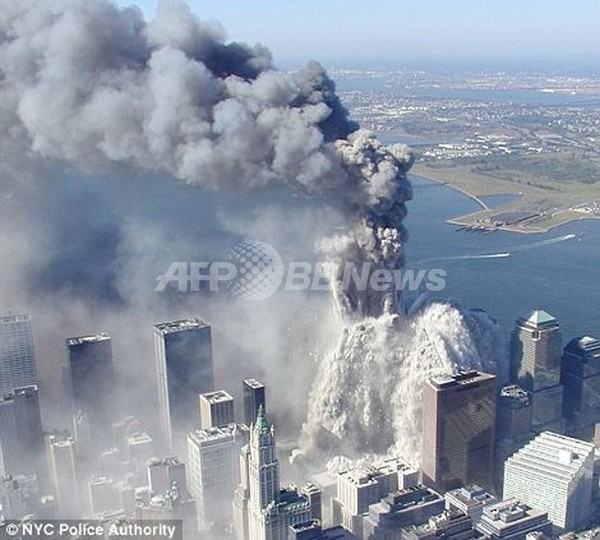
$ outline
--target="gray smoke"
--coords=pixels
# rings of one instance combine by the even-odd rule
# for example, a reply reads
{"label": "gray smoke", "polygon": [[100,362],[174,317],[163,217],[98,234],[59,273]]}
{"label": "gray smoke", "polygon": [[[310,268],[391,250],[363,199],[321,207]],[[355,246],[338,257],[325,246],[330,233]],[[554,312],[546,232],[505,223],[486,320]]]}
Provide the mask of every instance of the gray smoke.
{"label": "gray smoke", "polygon": [[[387,150],[369,134],[358,130],[337,98],[333,83],[315,61],[296,73],[275,71],[269,52],[263,46],[226,42],[222,27],[200,21],[183,2],[173,0],[160,3],[155,21],[146,24],[138,7],[119,9],[106,0],[29,0],[18,2],[0,1],[0,69],[2,89],[0,108],[1,149],[5,168],[13,166],[7,157],[27,154],[36,165],[54,161],[81,171],[108,171],[125,166],[137,170],[167,173],[189,184],[215,189],[242,190],[283,183],[304,194],[329,194],[356,223],[332,250],[333,259],[369,260],[378,265],[396,267],[402,260],[404,202],[411,196],[405,174],[413,159],[403,144]],[[356,313],[375,314],[382,312],[381,298],[359,298],[354,290],[342,304]]]}

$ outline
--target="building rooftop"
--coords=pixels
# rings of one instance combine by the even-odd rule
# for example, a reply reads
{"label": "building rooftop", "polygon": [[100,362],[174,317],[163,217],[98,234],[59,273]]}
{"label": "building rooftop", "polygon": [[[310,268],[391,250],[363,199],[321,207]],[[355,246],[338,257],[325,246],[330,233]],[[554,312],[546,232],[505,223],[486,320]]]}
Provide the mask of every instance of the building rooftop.
{"label": "building rooftop", "polygon": [[551,315],[545,311],[541,309],[537,309],[532,312],[527,321],[533,324],[538,325],[557,322],[557,320]]}
{"label": "building rooftop", "polygon": [[542,432],[519,451],[507,459],[507,467],[519,467],[531,472],[538,473],[542,476],[550,477],[568,482],[575,476],[588,458],[593,455],[595,448],[593,444],[550,432]]}
{"label": "building rooftop", "polygon": [[249,378],[251,379],[244,379],[243,382],[246,385],[252,388],[256,389],[260,388],[264,388],[264,386],[262,383],[255,379]]}
{"label": "building rooftop", "polygon": [[210,328],[210,325],[202,319],[195,317],[197,318],[191,318],[178,320],[155,324],[154,327],[155,331],[162,335],[166,335],[198,328]]}
{"label": "building rooftop", "polygon": [[445,494],[446,499],[451,500],[455,499],[467,507],[478,507],[489,504],[497,499],[478,485],[474,485],[467,487],[463,487],[450,491]]}
{"label": "building rooftop", "polygon": [[248,431],[248,428],[234,423],[231,423],[224,426],[216,427],[211,427],[207,429],[198,429],[193,431],[188,434],[188,439],[194,443],[199,444],[220,441]]}
{"label": "building rooftop", "polygon": [[178,466],[183,465],[182,460],[176,456],[164,458],[161,459],[157,458],[153,458],[148,461],[147,464],[148,467],[169,466]]}
{"label": "building rooftop", "polygon": [[483,517],[485,521],[495,529],[499,531],[513,527],[516,522],[524,520],[528,520],[538,517],[547,517],[547,513],[540,511],[534,509],[515,498],[512,498],[507,500],[498,502],[490,505],[483,509]]}
{"label": "building rooftop", "polygon": [[430,378],[428,382],[437,389],[441,390],[453,387],[464,387],[495,379],[495,376],[490,374],[479,372],[475,370],[466,370],[453,374],[445,374]]}
{"label": "building rooftop", "polygon": [[201,397],[211,404],[233,401],[233,398],[228,392],[221,390],[211,392],[202,394],[201,393]]}
{"label": "building rooftop", "polygon": [[26,314],[19,314],[7,313],[9,314],[0,315],[0,324],[12,324],[31,321],[30,315]]}
{"label": "building rooftop", "polygon": [[531,403],[531,399],[529,393],[518,385],[511,384],[503,387],[500,393],[500,404],[510,408],[519,408],[528,407]]}
{"label": "building rooftop", "polygon": [[573,338],[565,347],[565,352],[569,352],[577,356],[581,356],[584,361],[592,360],[600,358],[600,340],[587,336]]}
{"label": "building rooftop", "polygon": [[100,342],[109,340],[111,339],[109,335],[105,333],[99,333],[99,334],[68,338],[66,340],[66,346],[75,346],[83,344]]}

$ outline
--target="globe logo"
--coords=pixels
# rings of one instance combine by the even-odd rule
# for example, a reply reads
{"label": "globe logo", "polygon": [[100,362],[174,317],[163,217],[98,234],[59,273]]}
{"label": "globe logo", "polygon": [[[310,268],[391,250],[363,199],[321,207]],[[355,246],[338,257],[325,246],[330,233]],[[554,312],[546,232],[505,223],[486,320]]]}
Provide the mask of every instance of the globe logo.
{"label": "globe logo", "polygon": [[272,295],[279,287],[282,281],[284,273],[284,266],[280,255],[271,245],[260,241],[243,241],[232,248],[227,256],[227,260],[233,263],[237,269],[236,277],[227,283],[231,292],[240,298],[248,300],[263,300]]}

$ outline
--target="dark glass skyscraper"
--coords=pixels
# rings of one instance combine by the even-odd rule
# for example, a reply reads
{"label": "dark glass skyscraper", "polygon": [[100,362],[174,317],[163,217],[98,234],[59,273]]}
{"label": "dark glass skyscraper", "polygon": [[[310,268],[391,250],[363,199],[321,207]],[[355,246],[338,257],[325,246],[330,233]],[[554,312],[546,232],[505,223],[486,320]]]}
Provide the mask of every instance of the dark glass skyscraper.
{"label": "dark glass skyscraper", "polygon": [[199,426],[198,395],[214,390],[211,326],[199,318],[193,318],[154,325],[154,345],[157,373],[160,422],[165,442],[169,448],[184,449],[187,433]]}
{"label": "dark glass skyscraper", "polygon": [[588,440],[594,433],[595,424],[600,422],[600,340],[586,336],[571,340],[564,349],[562,363],[561,376],[564,387],[564,395],[563,412],[568,425],[569,432],[578,437]]}
{"label": "dark glass skyscraper", "polygon": [[87,415],[92,441],[96,443],[105,443],[112,432],[113,411],[116,380],[112,352],[111,338],[106,334],[100,334],[66,339],[66,344],[68,355],[68,381],[73,402],[73,416],[82,411]]}
{"label": "dark glass skyscraper", "polygon": [[244,422],[249,426],[255,422],[259,407],[262,406],[264,412],[266,413],[266,398],[264,385],[255,379],[245,379],[243,382],[243,394],[244,416]]}
{"label": "dark glass skyscraper", "polygon": [[30,315],[23,314],[11,315],[0,316],[0,396],[11,393],[15,388],[37,384],[34,344]]}
{"label": "dark glass skyscraper", "polygon": [[496,409],[496,376],[475,371],[467,371],[452,375],[436,377],[429,380],[423,385],[423,460],[422,467],[424,482],[445,490],[471,484],[475,484],[491,490],[495,435]]}

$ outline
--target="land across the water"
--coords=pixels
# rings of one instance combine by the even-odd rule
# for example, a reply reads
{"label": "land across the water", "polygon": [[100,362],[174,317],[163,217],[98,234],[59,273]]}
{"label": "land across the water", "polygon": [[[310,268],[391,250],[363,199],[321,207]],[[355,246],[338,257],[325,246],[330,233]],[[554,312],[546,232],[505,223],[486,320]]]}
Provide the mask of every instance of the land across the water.
{"label": "land across the water", "polygon": [[461,230],[488,233],[500,230],[525,234],[545,233],[554,228],[576,220],[600,218],[600,182],[561,182],[520,172],[515,174],[493,170],[484,172],[466,164],[446,163],[448,164],[418,162],[410,172],[443,184],[460,192],[474,200],[481,207],[479,211],[449,219],[448,223],[455,225]]}

